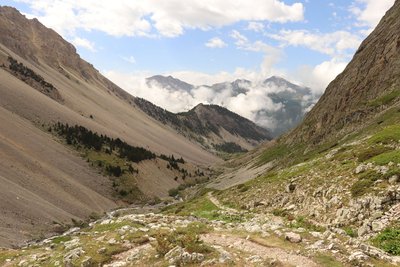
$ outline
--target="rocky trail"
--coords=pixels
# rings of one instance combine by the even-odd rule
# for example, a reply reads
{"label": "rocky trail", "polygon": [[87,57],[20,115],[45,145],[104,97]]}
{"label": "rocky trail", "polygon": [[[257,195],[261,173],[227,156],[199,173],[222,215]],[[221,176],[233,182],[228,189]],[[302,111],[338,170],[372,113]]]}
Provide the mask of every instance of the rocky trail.
{"label": "rocky trail", "polygon": [[235,214],[239,212],[235,209],[227,207],[221,204],[219,200],[218,199],[214,197],[212,192],[208,192],[207,195],[207,197],[215,206],[224,211]]}
{"label": "rocky trail", "polygon": [[271,247],[267,247],[263,245],[258,244],[250,240],[233,236],[228,235],[212,234],[207,234],[202,236],[203,241],[209,244],[216,245],[222,247],[233,248],[236,250],[244,252],[248,254],[253,255],[248,259],[253,263],[261,262],[265,260],[269,260],[271,262],[280,262],[291,266],[306,267],[315,267],[320,266],[308,258],[280,248]]}

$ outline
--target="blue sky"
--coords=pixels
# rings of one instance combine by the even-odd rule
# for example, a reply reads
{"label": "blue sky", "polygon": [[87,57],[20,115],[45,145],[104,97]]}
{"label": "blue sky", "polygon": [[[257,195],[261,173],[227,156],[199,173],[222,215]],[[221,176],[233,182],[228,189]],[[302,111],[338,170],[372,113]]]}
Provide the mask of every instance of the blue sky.
{"label": "blue sky", "polygon": [[[244,78],[254,81],[261,81],[273,75],[283,76],[289,80],[312,88],[316,92],[321,93],[332,79],[343,70],[362,41],[373,29],[387,10],[393,5],[394,0],[338,0],[334,1],[316,0],[194,0],[187,1],[175,0],[87,0],[83,1],[65,0],[0,0],[0,4],[14,6],[29,17],[37,17],[43,24],[54,29],[77,47],[79,54],[112,80],[132,94],[152,100],[160,99],[160,92],[150,92],[143,82],[146,77],[157,74],[171,75],[196,85],[208,84]],[[176,103],[172,103],[172,110],[183,109]]]}

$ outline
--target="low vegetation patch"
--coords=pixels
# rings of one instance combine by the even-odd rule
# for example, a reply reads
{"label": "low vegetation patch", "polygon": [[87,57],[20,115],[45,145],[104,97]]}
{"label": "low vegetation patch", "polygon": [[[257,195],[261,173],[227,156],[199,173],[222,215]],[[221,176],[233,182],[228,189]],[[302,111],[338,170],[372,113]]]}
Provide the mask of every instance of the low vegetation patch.
{"label": "low vegetation patch", "polygon": [[390,104],[394,100],[399,97],[400,97],[400,90],[393,90],[393,91],[386,94],[368,103],[369,106],[377,107]]}
{"label": "low vegetation patch", "polygon": [[224,142],[226,143],[219,144],[215,144],[213,145],[216,150],[221,152],[230,153],[228,154],[239,153],[243,153],[248,151],[239,145],[233,142]]}
{"label": "low vegetation patch", "polygon": [[320,253],[314,257],[316,262],[322,266],[329,267],[341,267],[344,265],[338,261],[333,257],[329,255]]}
{"label": "low vegetation patch", "polygon": [[267,149],[266,150],[266,151],[261,155],[259,164],[264,164],[280,158],[289,153],[289,150],[287,146],[285,145],[279,144]]}
{"label": "low vegetation patch", "polygon": [[303,228],[312,231],[321,232],[325,230],[325,228],[315,225],[305,218],[301,216],[299,216],[289,224],[289,227],[296,228]]}
{"label": "low vegetation patch", "polygon": [[386,165],[392,162],[397,164],[400,163],[400,150],[394,150],[396,151],[392,151],[381,154],[372,158],[371,161],[379,165]]}
{"label": "low vegetation patch", "polygon": [[353,184],[350,190],[353,197],[359,197],[370,191],[375,181],[379,179],[379,176],[376,171],[372,170],[369,170],[361,175],[358,181]]}
{"label": "low vegetation patch", "polygon": [[387,127],[386,127],[377,133],[372,136],[369,140],[370,143],[375,144],[381,143],[384,144],[389,144],[395,142],[400,142],[400,125],[396,124],[397,125],[391,125]]}
{"label": "low vegetation patch", "polygon": [[394,150],[391,148],[380,145],[377,146],[372,146],[360,151],[357,156],[359,162],[364,162],[372,158],[382,154],[389,151]]}
{"label": "low vegetation patch", "polygon": [[357,237],[358,235],[357,231],[355,231],[357,230],[349,226],[346,227],[343,228],[343,229],[346,233],[349,236],[353,238]]}
{"label": "low vegetation patch", "polygon": [[213,252],[213,248],[207,245],[200,239],[200,235],[208,232],[209,230],[207,226],[203,224],[199,223],[193,223],[184,228],[179,228],[174,231],[170,232],[160,232],[155,235],[156,241],[156,245],[155,247],[158,254],[164,255],[175,247],[178,246],[185,248],[186,252],[192,253],[196,252],[197,253],[208,254]]}
{"label": "low vegetation patch", "polygon": [[382,249],[388,253],[393,255],[400,256],[400,224],[397,224],[387,228],[379,234],[373,240],[372,238],[372,243],[376,246]]}

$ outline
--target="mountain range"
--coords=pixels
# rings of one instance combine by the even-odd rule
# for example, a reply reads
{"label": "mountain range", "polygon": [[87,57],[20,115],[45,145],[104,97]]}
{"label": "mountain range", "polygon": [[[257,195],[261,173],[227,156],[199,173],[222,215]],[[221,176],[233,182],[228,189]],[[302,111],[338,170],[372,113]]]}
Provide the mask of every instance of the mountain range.
{"label": "mountain range", "polygon": [[[277,137],[298,125],[302,120],[304,116],[312,107],[317,101],[320,95],[314,93],[310,88],[297,85],[290,82],[281,77],[273,76],[261,82],[252,82],[248,80],[240,79],[230,82],[218,83],[210,86],[206,85],[195,86],[170,76],[155,75],[146,79],[146,82],[149,87],[157,87],[165,89],[171,92],[185,92],[191,95],[195,95],[197,91],[204,89],[210,89],[214,95],[223,95],[223,98],[215,97],[211,97],[207,99],[209,103],[231,108],[239,114],[244,115],[262,127],[268,129],[273,137]],[[257,106],[249,107],[251,111],[249,115],[242,110],[235,110],[235,107],[228,102],[227,98],[235,99],[242,97],[247,98],[255,89],[259,94]]]}

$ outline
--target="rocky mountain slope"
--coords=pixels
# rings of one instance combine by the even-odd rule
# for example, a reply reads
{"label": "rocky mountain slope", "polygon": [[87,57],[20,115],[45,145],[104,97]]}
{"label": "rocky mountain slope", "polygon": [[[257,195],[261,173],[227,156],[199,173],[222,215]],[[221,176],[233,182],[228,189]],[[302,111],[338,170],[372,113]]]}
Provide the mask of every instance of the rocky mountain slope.
{"label": "rocky mountain slope", "polygon": [[[227,105],[227,98],[234,98],[240,95],[247,96],[253,91],[256,90],[260,92],[259,101],[264,101],[262,108],[255,109],[252,113],[252,120],[270,131],[272,137],[276,137],[297,126],[302,120],[307,111],[314,105],[320,96],[313,93],[310,88],[296,85],[280,77],[273,76],[260,83],[255,83],[247,80],[239,79],[232,82],[228,82],[220,83],[209,86],[207,85],[195,86],[182,81],[171,76],[166,77],[158,75],[146,79],[147,83],[150,87],[154,86],[163,88],[172,92],[179,91],[195,95],[196,91],[204,88],[211,89],[216,96],[220,94],[224,96],[223,102],[219,102],[218,97],[211,98],[207,100],[209,103],[223,106]],[[236,111],[239,115],[241,111]]]}
{"label": "rocky mountain slope", "polygon": [[[60,228],[60,224],[69,224],[73,220],[85,219],[92,213],[101,214],[105,211],[132,201],[149,200],[153,201],[168,196],[168,191],[201,181],[207,172],[207,165],[221,160],[168,127],[156,121],[134,106],[134,98],[105,78],[91,65],[80,58],[73,46],[64,40],[54,31],[45,27],[37,19],[29,20],[13,8],[1,6],[0,11],[0,129],[0,177],[2,181],[0,188],[0,245],[13,246],[24,240],[40,236]],[[107,146],[116,142],[104,141],[98,150],[86,146],[88,140],[71,139],[71,135],[64,136],[53,130],[58,123],[79,127],[107,138],[127,143],[130,147],[117,150]],[[126,153],[142,150],[153,152],[156,157],[136,162]],[[91,134],[86,136],[97,139],[95,135]]]}
{"label": "rocky mountain slope", "polygon": [[272,139],[269,132],[265,129],[246,119],[222,107],[215,105],[207,105],[199,104],[190,111],[175,114],[157,106],[143,99],[135,98],[135,104],[147,114],[157,120],[173,128],[186,137],[191,140],[198,143],[208,150],[215,153],[231,153],[244,152],[253,148],[261,143]]}
{"label": "rocky mountain slope", "polygon": [[400,43],[399,36],[400,22],[398,18],[400,14],[399,1],[396,1],[395,6],[385,16],[370,36],[361,44],[354,57],[343,73],[338,76],[328,87],[318,103],[306,117],[303,124],[287,138],[288,142],[292,140],[303,140],[307,142],[320,143],[330,139],[337,138],[360,127],[372,117],[396,103],[400,94]]}
{"label": "rocky mountain slope", "polygon": [[[230,162],[225,171],[217,180],[210,183],[209,187],[224,190],[219,193],[219,201],[227,206],[259,214],[274,214],[296,228],[314,229],[321,227],[339,235],[338,239],[349,238],[344,244],[323,249],[345,257],[340,261],[345,265],[357,264],[361,266],[385,266],[384,263],[372,263],[379,258],[398,266],[398,258],[386,258],[390,255],[400,256],[400,206],[400,131],[399,54],[400,48],[398,41],[400,37],[399,24],[400,1],[396,1],[377,27],[363,43],[346,69],[329,86],[325,94],[297,128],[275,141]],[[324,242],[314,243],[314,248],[323,248]]]}

